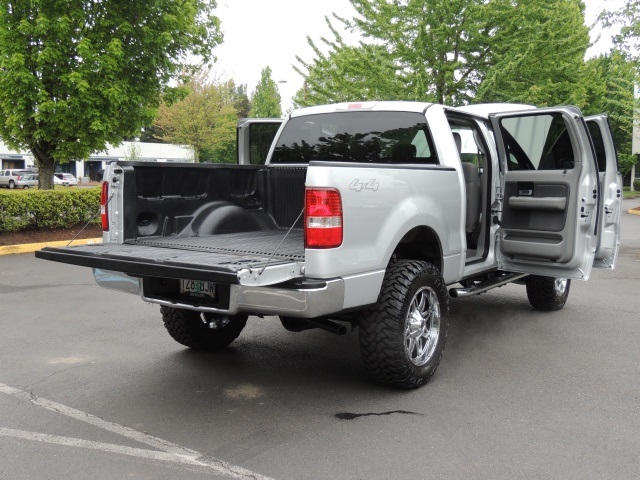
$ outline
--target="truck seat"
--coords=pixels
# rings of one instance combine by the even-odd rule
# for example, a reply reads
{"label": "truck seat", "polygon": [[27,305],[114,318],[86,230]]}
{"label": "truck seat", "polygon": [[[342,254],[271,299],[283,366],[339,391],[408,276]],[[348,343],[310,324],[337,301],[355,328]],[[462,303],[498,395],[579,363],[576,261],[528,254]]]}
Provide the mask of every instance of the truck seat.
{"label": "truck seat", "polygon": [[480,182],[479,169],[475,164],[467,162],[462,162],[462,169],[465,181],[466,201],[466,213],[465,230],[468,234],[468,244],[469,242],[469,237],[475,237],[474,233],[479,230],[480,224],[480,219],[482,195],[482,191]]}

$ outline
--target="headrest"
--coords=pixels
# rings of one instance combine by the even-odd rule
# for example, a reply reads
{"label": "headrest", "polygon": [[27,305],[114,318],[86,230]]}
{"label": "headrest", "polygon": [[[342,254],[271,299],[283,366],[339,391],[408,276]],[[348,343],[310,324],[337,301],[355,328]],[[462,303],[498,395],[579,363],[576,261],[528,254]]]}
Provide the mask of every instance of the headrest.
{"label": "headrest", "polygon": [[412,161],[416,158],[417,152],[416,146],[412,144],[395,144],[392,149],[392,162],[399,163],[408,161]]}

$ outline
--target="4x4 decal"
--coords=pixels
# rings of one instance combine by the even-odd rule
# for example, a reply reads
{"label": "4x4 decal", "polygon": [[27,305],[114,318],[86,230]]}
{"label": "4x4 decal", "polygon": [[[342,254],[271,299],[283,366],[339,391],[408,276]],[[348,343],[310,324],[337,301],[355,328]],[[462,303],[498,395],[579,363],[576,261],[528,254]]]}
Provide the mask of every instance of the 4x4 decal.
{"label": "4x4 decal", "polygon": [[372,179],[367,182],[362,182],[358,179],[354,179],[349,186],[349,189],[354,191],[359,192],[363,190],[370,190],[377,191],[379,187],[379,184],[376,179]]}

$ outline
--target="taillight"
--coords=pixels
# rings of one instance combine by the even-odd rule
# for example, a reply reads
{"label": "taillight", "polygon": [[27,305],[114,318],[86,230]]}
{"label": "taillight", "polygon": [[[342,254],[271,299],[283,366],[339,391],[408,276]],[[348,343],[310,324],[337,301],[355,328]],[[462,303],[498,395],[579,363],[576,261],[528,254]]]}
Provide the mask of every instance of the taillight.
{"label": "taillight", "polygon": [[340,246],[343,240],[343,219],[340,193],[334,189],[327,189],[307,188],[305,195],[305,216],[304,220],[305,244],[305,248],[334,248]]}
{"label": "taillight", "polygon": [[22,176],[17,176],[17,180],[20,181],[22,178]]}
{"label": "taillight", "polygon": [[107,203],[108,203],[109,184],[106,180],[102,183],[101,198],[100,208],[102,227],[103,231],[109,231],[109,223]]}

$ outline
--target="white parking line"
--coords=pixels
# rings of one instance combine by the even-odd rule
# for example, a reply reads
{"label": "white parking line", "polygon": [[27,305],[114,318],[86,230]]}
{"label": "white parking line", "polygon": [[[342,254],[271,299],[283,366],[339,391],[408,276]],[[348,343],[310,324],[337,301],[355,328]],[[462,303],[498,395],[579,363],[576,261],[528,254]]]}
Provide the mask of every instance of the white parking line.
{"label": "white parking line", "polygon": [[183,456],[165,452],[153,450],[149,450],[99,442],[90,441],[76,438],[57,436],[34,432],[5,428],[0,427],[0,436],[9,437],[75,447],[97,450],[127,455],[136,457],[202,466],[208,466],[198,461],[191,456]]}
{"label": "white parking line", "polygon": [[161,452],[71,438],[4,428],[0,428],[0,436],[11,437],[90,449],[105,451],[144,458],[168,461],[206,467],[230,478],[264,480],[274,480],[270,478],[214,458],[205,456],[201,453],[153,436],[132,429],[116,423],[107,421],[85,412],[43,398],[37,397],[26,391],[0,383],[0,392],[9,395],[23,399],[46,409],[81,421],[161,450]]}

